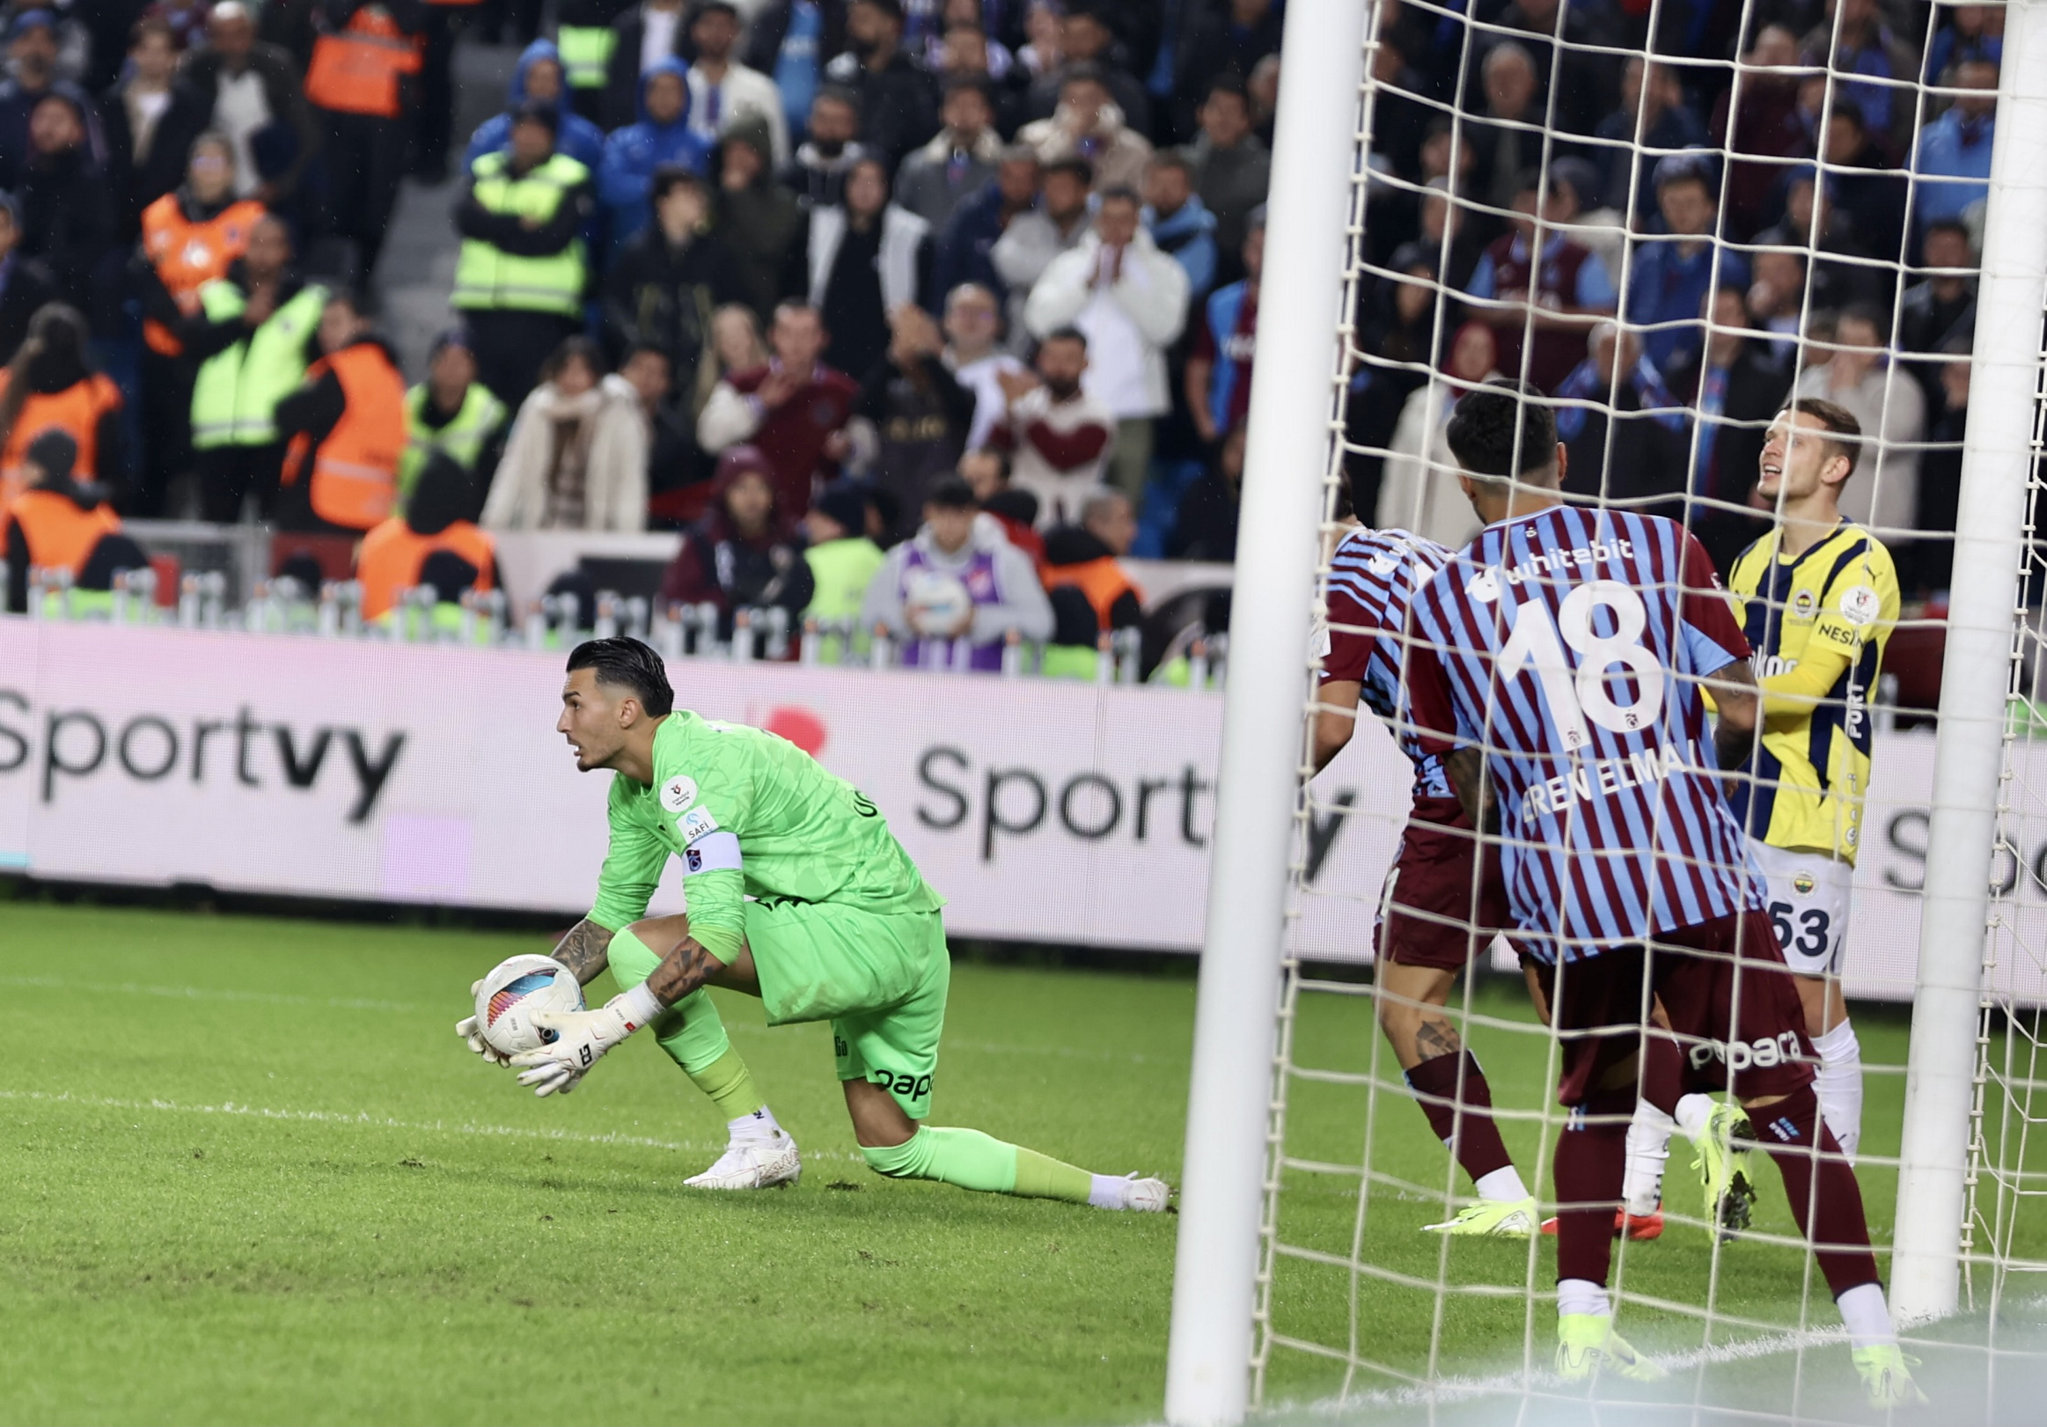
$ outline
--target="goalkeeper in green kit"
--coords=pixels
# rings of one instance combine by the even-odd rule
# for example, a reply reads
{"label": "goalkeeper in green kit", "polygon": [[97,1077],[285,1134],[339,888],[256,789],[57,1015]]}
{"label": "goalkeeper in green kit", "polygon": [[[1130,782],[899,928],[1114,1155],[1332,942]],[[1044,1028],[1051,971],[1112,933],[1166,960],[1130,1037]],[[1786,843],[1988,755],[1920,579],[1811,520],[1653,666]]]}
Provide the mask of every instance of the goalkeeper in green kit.
{"label": "goalkeeper in green kit", "polygon": [[[1161,1180],[1094,1174],[971,1129],[926,1127],[950,980],[941,904],[871,802],[786,739],[673,709],[673,694],[658,654],[636,639],[586,641],[571,653],[558,728],[575,751],[579,771],[612,770],[609,847],[592,913],[556,950],[582,981],[594,976],[599,953],[624,991],[600,1008],[535,1017],[558,1034],[554,1043],[511,1058],[541,1096],[572,1090],[604,1054],[645,1026],[721,1107],[736,1110],[733,1147],[703,1180],[715,1187],[755,1187],[797,1178],[796,1150],[761,1103],[703,988],[717,985],[761,998],[770,1025],[829,1020],[839,1076],[860,1151],[871,1168],[889,1177],[936,1180],[974,1190],[1091,1204],[1097,1208],[1162,1211],[1169,1191]],[[648,919],[645,910],[670,855],[682,858],[688,913]],[[761,1132],[741,1135],[749,1117]]]}

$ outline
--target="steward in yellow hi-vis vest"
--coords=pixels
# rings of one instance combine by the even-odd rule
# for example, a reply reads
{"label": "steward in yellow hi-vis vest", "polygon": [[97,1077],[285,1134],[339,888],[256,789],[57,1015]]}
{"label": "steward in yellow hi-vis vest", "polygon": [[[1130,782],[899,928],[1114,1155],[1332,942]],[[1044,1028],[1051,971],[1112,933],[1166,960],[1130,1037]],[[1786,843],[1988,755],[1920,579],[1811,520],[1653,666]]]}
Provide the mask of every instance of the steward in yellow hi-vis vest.
{"label": "steward in yellow hi-vis vest", "polygon": [[455,205],[455,226],[462,237],[451,300],[473,338],[480,380],[513,411],[537,382],[541,364],[562,341],[582,328],[589,273],[583,232],[595,204],[590,169],[555,148],[560,115],[550,106],[528,102],[513,112],[507,150],[487,153],[475,161],[467,190]]}

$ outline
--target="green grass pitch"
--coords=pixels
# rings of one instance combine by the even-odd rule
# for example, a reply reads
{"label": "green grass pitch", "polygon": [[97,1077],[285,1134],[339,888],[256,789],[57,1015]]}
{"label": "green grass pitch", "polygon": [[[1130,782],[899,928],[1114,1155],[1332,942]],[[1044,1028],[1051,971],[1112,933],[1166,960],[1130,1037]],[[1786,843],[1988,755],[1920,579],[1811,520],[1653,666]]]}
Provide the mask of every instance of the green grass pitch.
{"label": "green grass pitch", "polygon": [[[545,948],[535,936],[0,902],[0,980],[11,1035],[0,1091],[0,1419],[9,1422],[1145,1422],[1160,1414],[1175,1222],[879,1180],[856,1157],[821,1026],[767,1030],[744,998],[721,998],[734,1038],[807,1157],[794,1191],[712,1196],[679,1188],[723,1143],[714,1111],[651,1045],[625,1047],[568,1099],[540,1102],[465,1053],[451,1033],[471,980],[504,955]],[[1193,1006],[1192,979],[960,965],[956,970],[934,1122],[973,1125],[1100,1170],[1178,1173]],[[1399,1097],[1381,1097],[1373,1168],[1417,1188],[1375,1187],[1365,1253],[1377,1266],[1434,1281],[1441,1245],[1414,1229],[1437,1211],[1445,1161],[1420,1115]],[[1483,1374],[1518,1356],[1524,1311],[1519,1296],[1451,1300],[1438,1346],[1440,1372]],[[1427,1367],[1433,1294],[1368,1279],[1358,1307],[1370,1356],[1411,1372]],[[1796,1320],[1800,1255],[1743,1243],[1721,1256],[1721,1307],[1774,1321]],[[1346,1273],[1289,1262],[1274,1302],[1282,1331],[1342,1345],[1353,1321]],[[1358,1204],[1354,1179],[1294,1173],[1281,1206],[1288,1240],[1345,1254]],[[1296,1084],[1293,1152],[1356,1163],[1365,1137],[1360,1091]],[[1321,1065],[1367,1065],[1375,1038],[1368,1003],[1321,997],[1303,1007],[1300,1059]],[[1711,1258],[1702,1233],[1675,1231],[1626,1260],[1632,1287],[1698,1302]],[[1543,1037],[1482,1030],[1474,1038],[1503,1106],[1533,1111],[1545,1101]],[[1341,1386],[1341,1366],[1282,1351],[1274,1358],[1268,1401],[1312,1402]],[[1460,1242],[1445,1263],[1452,1282],[1522,1282],[1525,1247]],[[1871,1082],[1869,1149],[1894,1147],[1902,1082]],[[1903,1062],[1902,1020],[1866,1017],[1862,1037],[1871,1061]],[[1697,1348],[1697,1326],[1629,1309],[1639,1338]],[[1487,1014],[1526,1018],[1518,993],[1499,986],[1480,998]],[[1871,1175],[1872,1216],[1887,1234],[1892,1185]],[[1509,1145],[1532,1166],[1538,1127],[1510,1123]],[[1787,1227],[1773,1175],[1765,1228]],[[1546,1245],[1534,1277],[1554,1275]]]}

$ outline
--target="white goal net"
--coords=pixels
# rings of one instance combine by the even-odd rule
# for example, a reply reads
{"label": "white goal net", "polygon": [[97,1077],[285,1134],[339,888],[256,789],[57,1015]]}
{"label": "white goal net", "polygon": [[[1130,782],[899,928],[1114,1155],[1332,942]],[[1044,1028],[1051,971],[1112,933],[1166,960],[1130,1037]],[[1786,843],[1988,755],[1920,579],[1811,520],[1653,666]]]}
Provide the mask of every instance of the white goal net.
{"label": "white goal net", "polygon": [[[1338,547],[1356,526],[1407,530],[1454,551],[1479,529],[1445,434],[1458,398],[1496,376],[1540,387],[1568,456],[1563,490],[1571,503],[1679,519],[1737,591],[1765,678],[1791,675],[1801,635],[1842,611],[1859,635],[1849,670],[1792,719],[1768,710],[1746,818],[1756,839],[1806,857],[1772,883],[1771,919],[1793,950],[1841,945],[1832,975],[1861,1055],[1857,1177],[1905,1352],[1944,1422],[2047,1422],[2047,1105],[2047,555],[2035,539],[2043,481],[2040,405],[2047,25],[2041,7],[1861,0],[1380,2],[1368,6],[1316,608],[1324,623],[1306,709],[1256,1288],[1251,1403],[1377,1421],[1571,1421],[1588,1388],[1557,1376],[1557,1239],[1430,1232],[1476,1204],[1532,1194],[1536,1220],[1555,1214],[1563,1044],[1538,1018],[1508,942],[1482,949],[1439,1006],[1373,961],[1393,888],[1326,854],[1338,837],[1399,847],[1413,774],[1387,726],[1360,704],[1350,742],[1314,772],[1352,698],[1343,656],[1358,575]],[[1615,1243],[1609,1281],[1618,1325],[1668,1379],[1594,1384],[1602,1402],[1641,1404],[1607,1420],[1872,1421],[1837,1308],[1772,1165],[1756,1152],[1753,1217],[1733,1229],[1706,1196],[1681,1127],[1655,1200]],[[1789,400],[1846,410],[1862,433],[1839,507],[1890,555],[1882,572],[1832,535],[1786,525],[1796,493],[1756,494],[1773,421]],[[1791,805],[1806,789],[1770,747],[1795,725],[1820,779],[1862,813],[1820,856]],[[1834,1126],[1846,1060],[1830,1034],[1821,1104]],[[1468,1149],[1495,1134],[1513,1173]],[[1955,770],[1984,769],[1981,800]]]}

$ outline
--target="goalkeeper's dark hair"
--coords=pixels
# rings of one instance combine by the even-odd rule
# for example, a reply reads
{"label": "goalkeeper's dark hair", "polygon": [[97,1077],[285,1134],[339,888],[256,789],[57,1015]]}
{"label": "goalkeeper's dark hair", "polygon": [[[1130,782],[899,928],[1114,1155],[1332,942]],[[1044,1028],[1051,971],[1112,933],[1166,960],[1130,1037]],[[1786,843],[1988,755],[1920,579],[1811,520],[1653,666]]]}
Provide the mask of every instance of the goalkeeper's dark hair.
{"label": "goalkeeper's dark hair", "polygon": [[570,673],[586,668],[594,670],[598,682],[631,691],[648,715],[659,717],[669,714],[674,708],[674,695],[660,655],[644,642],[629,636],[588,640],[578,645],[569,656],[565,671]]}
{"label": "goalkeeper's dark hair", "polygon": [[1456,404],[1446,430],[1446,440],[1462,471],[1475,479],[1497,481],[1517,479],[1555,466],[1557,436],[1554,413],[1538,387],[1512,378],[1495,378],[1465,394]]}

